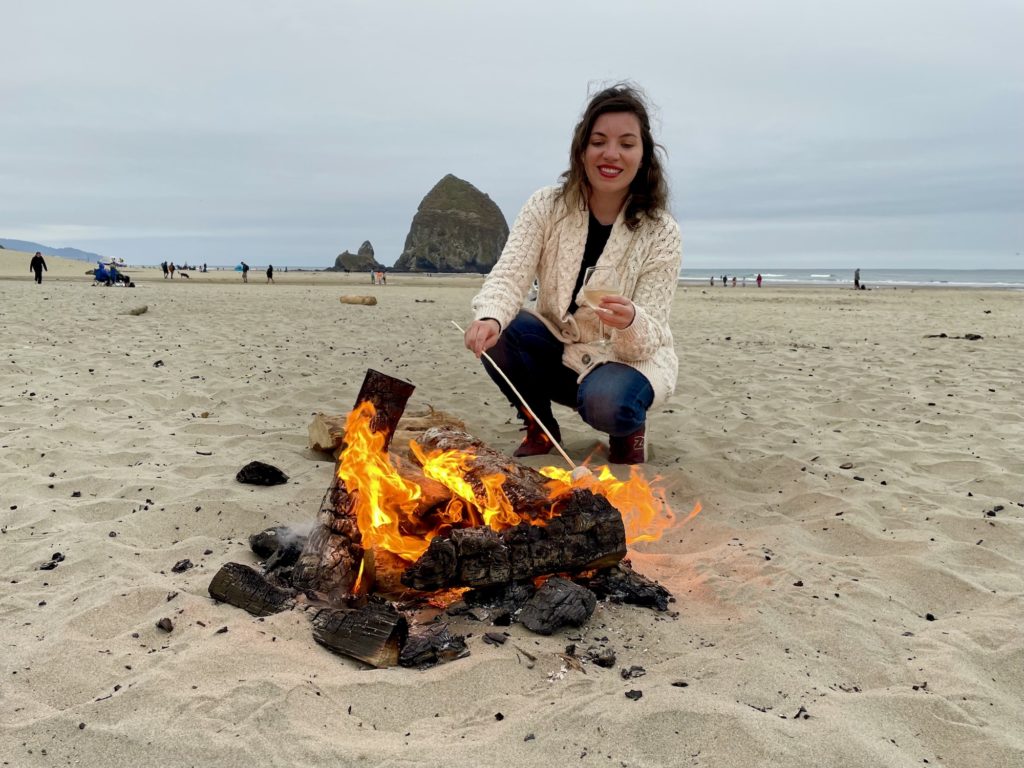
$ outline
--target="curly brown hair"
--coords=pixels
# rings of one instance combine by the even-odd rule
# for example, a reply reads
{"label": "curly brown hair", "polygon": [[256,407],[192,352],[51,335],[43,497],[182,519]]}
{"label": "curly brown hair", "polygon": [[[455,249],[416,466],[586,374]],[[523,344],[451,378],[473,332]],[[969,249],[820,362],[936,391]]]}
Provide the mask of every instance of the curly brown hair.
{"label": "curly brown hair", "polygon": [[631,184],[625,211],[625,223],[631,230],[639,226],[641,214],[653,216],[666,209],[668,200],[667,181],[662,167],[661,156],[667,154],[665,148],[654,140],[645,97],[639,88],[628,83],[620,83],[604,89],[592,97],[574,130],[570,151],[570,166],[560,177],[562,184],[560,194],[567,206],[586,210],[592,189],[585,171],[583,156],[595,123],[600,116],[607,113],[627,113],[635,115],[640,123],[643,153],[640,169]]}

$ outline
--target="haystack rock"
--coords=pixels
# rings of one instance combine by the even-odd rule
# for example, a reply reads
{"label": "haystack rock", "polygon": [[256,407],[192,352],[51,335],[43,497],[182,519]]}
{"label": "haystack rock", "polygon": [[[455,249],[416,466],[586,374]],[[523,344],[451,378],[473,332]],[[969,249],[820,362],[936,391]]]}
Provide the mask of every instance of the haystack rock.
{"label": "haystack rock", "polygon": [[328,271],[365,272],[385,270],[385,267],[376,261],[373,247],[369,241],[365,241],[354,255],[347,250],[337,256],[334,266],[326,270]]}
{"label": "haystack rock", "polygon": [[489,197],[471,184],[448,173],[421,201],[406,239],[404,249],[394,266],[394,271],[423,272],[472,272],[487,273],[494,266],[508,237],[509,229],[501,210]]}

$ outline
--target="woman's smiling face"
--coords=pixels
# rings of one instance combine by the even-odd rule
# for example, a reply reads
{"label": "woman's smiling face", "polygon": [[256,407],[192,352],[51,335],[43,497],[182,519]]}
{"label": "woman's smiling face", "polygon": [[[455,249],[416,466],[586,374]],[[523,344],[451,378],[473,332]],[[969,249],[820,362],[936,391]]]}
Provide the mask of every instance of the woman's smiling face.
{"label": "woman's smiling face", "polygon": [[629,112],[611,112],[600,115],[594,123],[583,157],[585,171],[593,194],[625,198],[643,160],[643,150],[640,122],[636,115]]}

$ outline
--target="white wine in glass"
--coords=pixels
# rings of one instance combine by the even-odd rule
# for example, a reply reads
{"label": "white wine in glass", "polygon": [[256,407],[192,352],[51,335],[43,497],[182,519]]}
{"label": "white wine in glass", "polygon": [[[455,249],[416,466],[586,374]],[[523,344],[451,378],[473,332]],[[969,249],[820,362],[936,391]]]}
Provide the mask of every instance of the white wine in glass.
{"label": "white wine in glass", "polygon": [[594,309],[598,317],[600,326],[600,339],[597,343],[603,346],[609,343],[605,335],[605,327],[599,311],[601,301],[604,297],[618,295],[622,292],[618,276],[614,268],[606,266],[595,266],[586,268],[582,290],[582,297],[585,304]]}

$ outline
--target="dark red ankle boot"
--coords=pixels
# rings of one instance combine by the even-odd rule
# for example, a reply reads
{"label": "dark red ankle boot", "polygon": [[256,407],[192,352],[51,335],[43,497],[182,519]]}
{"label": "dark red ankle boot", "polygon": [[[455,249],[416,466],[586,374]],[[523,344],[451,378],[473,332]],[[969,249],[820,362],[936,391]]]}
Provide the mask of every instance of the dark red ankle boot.
{"label": "dark red ankle boot", "polygon": [[[525,427],[526,435],[519,447],[514,451],[513,456],[517,458],[547,454],[551,451],[554,445],[538,424],[529,418]],[[556,439],[561,440],[557,424],[551,427],[552,433]]]}
{"label": "dark red ankle boot", "polygon": [[641,464],[646,461],[646,425],[642,425],[637,431],[622,437],[609,436],[609,454],[608,459],[611,463],[624,465]]}

